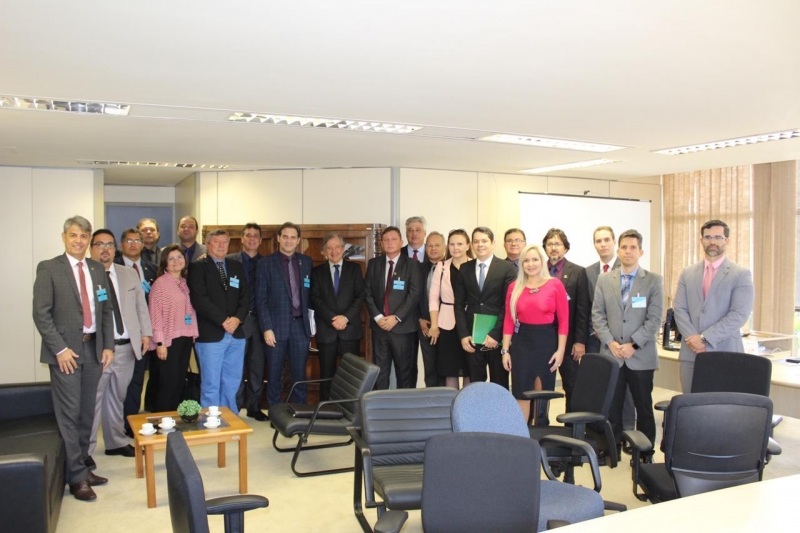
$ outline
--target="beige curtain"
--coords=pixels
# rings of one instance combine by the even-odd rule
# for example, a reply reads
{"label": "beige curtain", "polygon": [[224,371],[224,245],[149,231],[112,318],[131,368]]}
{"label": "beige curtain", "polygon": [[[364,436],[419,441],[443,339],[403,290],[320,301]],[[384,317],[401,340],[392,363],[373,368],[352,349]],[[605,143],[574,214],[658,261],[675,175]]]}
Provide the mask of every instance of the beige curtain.
{"label": "beige curtain", "polygon": [[725,221],[731,229],[731,238],[726,254],[731,260],[750,269],[750,249],[751,245],[750,224],[751,213],[750,208],[751,174],[749,165],[718,169],[663,175],[665,234],[664,278],[667,307],[671,307],[680,274],[684,268],[702,259],[703,253],[700,237],[700,228],[707,220],[718,219]]}
{"label": "beige curtain", "polygon": [[787,334],[793,333],[796,274],[795,266],[797,239],[796,219],[797,215],[797,160],[753,165],[753,193],[754,271],[755,299],[753,328],[757,330]]}

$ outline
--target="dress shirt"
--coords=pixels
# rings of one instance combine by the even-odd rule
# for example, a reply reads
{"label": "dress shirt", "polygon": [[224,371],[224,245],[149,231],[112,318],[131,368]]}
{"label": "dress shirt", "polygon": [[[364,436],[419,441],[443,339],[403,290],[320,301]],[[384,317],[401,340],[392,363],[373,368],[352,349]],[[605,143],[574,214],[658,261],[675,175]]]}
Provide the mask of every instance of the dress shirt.
{"label": "dress shirt", "polygon": [[333,263],[329,261],[328,260],[332,282],[334,279],[335,270],[334,265],[338,265],[339,267],[340,282],[341,282],[341,278],[343,271],[343,260],[341,260],[337,263]]}
{"label": "dress shirt", "polygon": [[[96,290],[92,285],[92,278],[85,258],[82,262],[82,268],[84,273],[86,286],[91,312],[92,326],[88,329],[84,327],[83,330],[84,333],[96,333],[96,316],[95,305]],[[80,278],[76,267],[79,261],[69,254],[66,254],[77,286],[79,297],[81,288]]]}
{"label": "dress shirt", "polygon": [[562,258],[559,262],[554,265],[548,261],[548,273],[552,267],[555,266],[555,274],[551,274],[551,277],[561,280],[563,275],[563,271],[565,266],[565,258]]}
{"label": "dress shirt", "polygon": [[[417,259],[419,262],[423,262],[425,254],[425,243],[417,249]],[[407,246],[408,257],[413,259],[414,255],[414,250],[409,243]]]}
{"label": "dress shirt", "polygon": [[[281,252],[279,256],[284,274],[290,291],[290,303],[292,299],[291,294],[291,286],[289,270],[289,261],[292,261],[295,273],[296,281],[298,289],[298,293],[302,306],[302,282],[300,278],[299,260],[294,252],[290,257]],[[300,308],[292,306],[292,317],[296,318],[302,316]]]}
{"label": "dress shirt", "polygon": [[[123,296],[119,288],[119,282],[113,261],[110,268],[108,271],[110,274],[109,278],[111,279],[115,293],[117,297],[117,301],[120,306],[119,312],[121,317],[122,314],[121,303]],[[122,326],[123,330],[122,334],[117,333],[117,329],[115,327],[115,340],[129,339],[130,335],[123,318],[122,322],[123,322]],[[110,302],[110,295],[109,300]]]}
{"label": "dress shirt", "polygon": [[606,263],[601,260],[599,265],[598,267],[599,271],[599,275],[604,273],[603,268],[604,270],[604,266],[608,266],[607,272],[608,271],[609,272],[613,270],[614,261],[613,258],[610,262]]}
{"label": "dress shirt", "polygon": [[632,291],[632,287],[635,279],[639,269],[638,264],[635,269],[631,273],[627,273],[620,267],[620,293],[626,284],[626,280],[625,276],[630,276],[630,282],[631,294],[629,294],[629,297],[633,296]]}
{"label": "dress shirt", "polygon": [[143,275],[143,268],[141,262],[141,256],[137,261],[133,261],[126,256],[122,255],[124,265],[129,267],[134,268],[134,264],[136,265],[136,269],[138,269],[139,275],[141,279]]}
{"label": "dress shirt", "polygon": [[226,278],[230,279],[229,278],[225,259],[219,260],[212,258],[215,264],[215,269],[219,271],[219,265],[221,264],[225,273]]}
{"label": "dress shirt", "polygon": [[189,247],[185,247],[181,242],[181,249],[184,254],[187,258],[187,263],[188,263],[195,259],[194,255],[197,249],[197,243],[196,241]]}
{"label": "dress shirt", "polygon": [[476,280],[480,281],[480,270],[481,272],[480,265],[485,263],[486,267],[485,272],[485,276],[488,276],[488,272],[491,263],[494,257],[495,256],[491,255],[483,263],[479,260],[476,260],[476,264],[475,269]]}
{"label": "dress shirt", "polygon": [[[255,286],[257,281],[256,277],[257,264],[264,256],[258,253],[251,258],[244,250],[242,253],[242,263],[247,281],[248,286],[251,294],[250,303],[250,311],[256,311],[256,297],[255,299],[256,290]],[[253,263],[252,270],[251,269],[251,263]]]}

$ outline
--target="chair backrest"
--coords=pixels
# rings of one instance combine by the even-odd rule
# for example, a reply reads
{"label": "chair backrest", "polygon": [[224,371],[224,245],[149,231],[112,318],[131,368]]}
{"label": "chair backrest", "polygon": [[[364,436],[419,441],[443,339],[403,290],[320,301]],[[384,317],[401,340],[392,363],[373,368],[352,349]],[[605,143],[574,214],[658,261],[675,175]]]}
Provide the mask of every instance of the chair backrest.
{"label": "chair backrest", "polygon": [[[356,355],[348,353],[343,355],[339,366],[335,373],[331,383],[330,400],[337,400],[358,398],[373,389],[379,373],[379,367]],[[342,410],[344,416],[356,426],[360,425],[358,402],[337,404],[338,408]]]}
{"label": "chair backrest", "polygon": [[450,410],[456,392],[453,388],[437,387],[435,388],[387,390],[367,392],[361,399],[361,412],[362,438],[370,446],[372,465],[423,464],[425,443],[430,436],[452,432]]}
{"label": "chair backrest", "polygon": [[619,365],[616,359],[610,355],[589,353],[584,355],[581,360],[571,401],[571,410],[575,412],[593,412],[601,414],[607,418],[609,413],[619,374]]}
{"label": "chair backrest", "polygon": [[540,494],[540,454],[538,442],[530,438],[480,432],[435,435],[429,439],[425,448],[422,494],[422,520],[424,530],[440,533],[501,531],[506,532],[536,532],[539,518]]}
{"label": "chair backrest", "polygon": [[674,480],[679,498],[683,497],[760,480],[764,466],[771,426],[773,406],[770,398],[758,395],[730,392],[684,394],[673,397],[670,404],[665,431],[665,460],[667,468]]}
{"label": "chair backrest", "polygon": [[169,434],[167,438],[166,464],[169,504],[173,533],[209,533],[204,490],[202,478],[183,435],[179,430]]}
{"label": "chair backrest", "polygon": [[771,380],[772,362],[767,358],[751,354],[732,352],[706,352],[696,358],[692,381],[692,393],[713,392],[737,392],[769,396]]}
{"label": "chair backrest", "polygon": [[463,388],[455,397],[452,407],[452,417],[453,429],[454,433],[469,432],[486,432],[520,436],[530,438],[527,424],[517,402],[509,391],[497,384],[489,382],[477,382]]}

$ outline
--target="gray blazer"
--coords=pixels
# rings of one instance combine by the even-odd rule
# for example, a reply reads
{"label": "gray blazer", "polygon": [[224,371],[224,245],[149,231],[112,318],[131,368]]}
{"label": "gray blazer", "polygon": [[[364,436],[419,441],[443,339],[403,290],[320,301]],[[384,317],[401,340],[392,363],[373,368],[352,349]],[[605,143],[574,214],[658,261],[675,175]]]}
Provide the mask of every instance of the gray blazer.
{"label": "gray blazer", "polygon": [[143,289],[137,273],[133,268],[121,265],[115,264],[114,269],[118,279],[119,291],[117,296],[123,321],[127,327],[134,353],[137,359],[141,359],[142,355],[141,346],[142,335],[152,337],[152,330],[150,317]]}
{"label": "gray blazer", "polygon": [[[592,321],[601,345],[601,353],[612,355],[607,345],[612,339],[622,344],[630,342],[637,344],[639,348],[629,360],[618,359],[619,366],[625,364],[632,370],[648,370],[657,369],[659,365],[656,344],[656,338],[661,325],[664,305],[663,281],[662,276],[647,271],[640,266],[634,279],[628,301],[623,309],[621,296],[620,269],[614,270],[598,278],[594,298],[592,313]],[[646,306],[642,308],[633,308],[632,303],[635,296],[642,296],[646,298]]]}
{"label": "gray blazer", "polygon": [[[753,308],[754,296],[754,287],[750,271],[725,258],[714,277],[707,298],[703,298],[702,289],[704,270],[704,260],[684,269],[680,276],[673,305],[675,318],[680,332],[683,337],[700,334],[708,341],[708,351],[727,351],[740,352],[744,351],[740,328],[746,323]],[[690,362],[695,360],[696,354],[682,341],[679,359]]]}
{"label": "gray blazer", "polygon": [[[601,262],[599,261],[585,268],[586,272],[588,284],[590,302],[589,304],[591,309],[592,306],[598,277],[601,275],[600,268]],[[591,318],[591,313],[590,311],[589,324],[589,335],[594,334],[594,329]],[[619,268],[620,264],[619,258],[616,258],[610,270],[614,270]]]}
{"label": "gray blazer", "polygon": [[[65,253],[52,259],[39,262],[33,293],[33,320],[42,338],[40,362],[52,365],[57,364],[56,354],[68,347],[80,355],[83,335],[83,317],[80,293],[68,259]],[[89,269],[91,278],[90,296],[95,301],[96,345],[96,355],[99,363],[102,359],[102,353],[104,349],[114,350],[114,323],[110,301],[98,302],[96,287],[107,288],[107,280],[103,265],[86,257],[85,261]],[[82,365],[82,358],[78,357],[75,362]]]}

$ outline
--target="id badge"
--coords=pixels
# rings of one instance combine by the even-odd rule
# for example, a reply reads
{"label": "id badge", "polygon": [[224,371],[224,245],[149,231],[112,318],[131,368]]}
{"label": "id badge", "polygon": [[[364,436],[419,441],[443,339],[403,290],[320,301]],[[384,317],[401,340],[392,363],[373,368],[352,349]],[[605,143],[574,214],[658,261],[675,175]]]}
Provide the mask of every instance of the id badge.
{"label": "id badge", "polygon": [[396,290],[404,290],[405,284],[406,283],[402,280],[394,280],[393,283],[393,289]]}
{"label": "id badge", "polygon": [[187,325],[191,325],[192,323],[192,318],[190,314],[186,314],[185,317],[185,324]]}
{"label": "id badge", "polygon": [[234,276],[235,277],[230,278],[229,283],[232,288],[239,288],[240,284],[240,281],[238,277]]}
{"label": "id badge", "polygon": [[143,280],[142,283],[142,288],[145,294],[149,294],[151,287],[150,283],[146,280]]}
{"label": "id badge", "polygon": [[107,292],[106,289],[102,288],[103,287],[98,286],[96,293],[98,301],[101,302],[108,300]]}
{"label": "id badge", "polygon": [[635,296],[631,298],[631,300],[632,308],[637,309],[642,309],[646,308],[646,297]]}
{"label": "id badge", "polygon": [[519,333],[520,323],[518,319],[515,323],[514,332],[515,333]]}
{"label": "id badge", "polygon": [[303,287],[308,289],[311,286],[309,277],[305,277],[304,279],[303,277]]}

